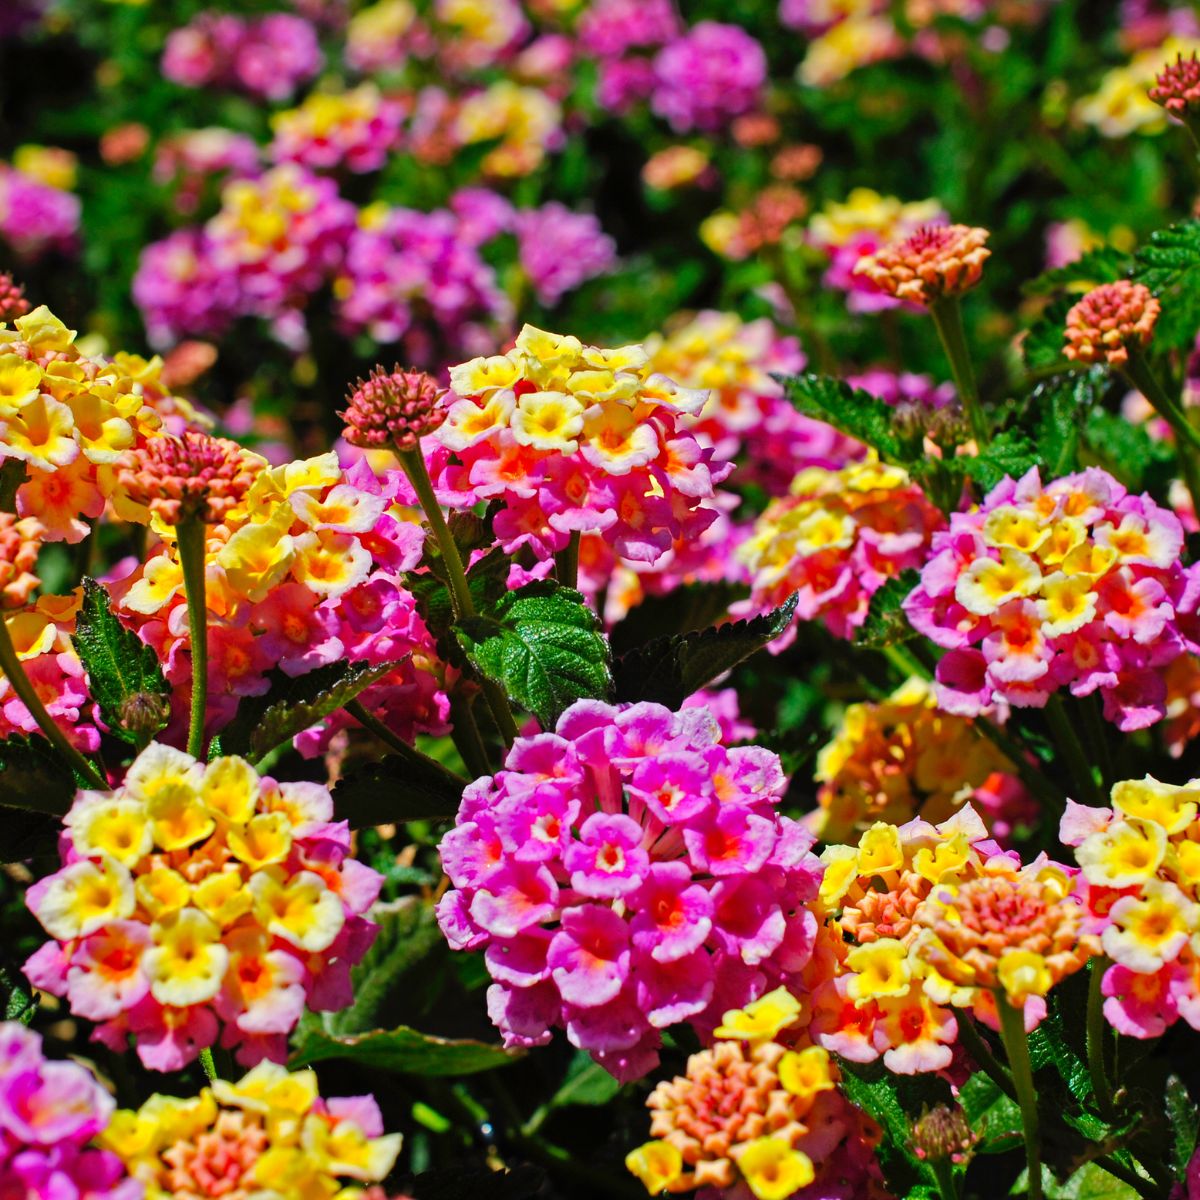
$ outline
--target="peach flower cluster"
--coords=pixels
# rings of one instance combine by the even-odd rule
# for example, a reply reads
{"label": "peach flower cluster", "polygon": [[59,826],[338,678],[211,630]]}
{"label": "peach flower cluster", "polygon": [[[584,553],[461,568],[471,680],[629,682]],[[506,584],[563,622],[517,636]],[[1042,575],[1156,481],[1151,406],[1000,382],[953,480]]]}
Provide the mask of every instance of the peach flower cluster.
{"label": "peach flower cluster", "polygon": [[980,280],[984,263],[991,253],[986,246],[989,235],[988,230],[960,225],[927,225],[902,240],[885,246],[857,262],[856,273],[863,275],[882,291],[898,300],[929,306],[946,297],[959,296],[974,287]]}
{"label": "peach flower cluster", "polygon": [[1146,286],[1126,280],[1101,285],[1088,292],[1067,312],[1064,353],[1067,358],[1085,364],[1107,361],[1110,365],[1118,367],[1128,362],[1131,351],[1136,351],[1150,342],[1162,306]]}

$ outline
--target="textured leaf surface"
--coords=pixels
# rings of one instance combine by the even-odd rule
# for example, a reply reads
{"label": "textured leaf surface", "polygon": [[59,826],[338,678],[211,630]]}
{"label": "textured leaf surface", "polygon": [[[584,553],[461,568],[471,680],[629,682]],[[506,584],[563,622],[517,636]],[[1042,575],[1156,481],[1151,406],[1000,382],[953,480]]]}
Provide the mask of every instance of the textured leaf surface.
{"label": "textured leaf surface", "polygon": [[1182,1178],[1196,1148],[1197,1136],[1200,1129],[1200,1114],[1190,1099],[1186,1086],[1178,1076],[1172,1075],[1167,1080],[1165,1092],[1165,1107],[1172,1131],[1172,1160],[1178,1175]]}
{"label": "textured leaf surface", "polygon": [[167,702],[170,692],[155,651],[122,625],[112,610],[108,591],[94,579],[84,577],[83,598],[72,642],[87,673],[89,690],[105,722],[116,735],[128,741],[138,743],[150,740],[146,732],[135,734],[126,727],[122,717],[122,707],[131,697],[142,695],[155,698],[163,714],[156,728],[161,729],[170,717]]}
{"label": "textured leaf surface", "polygon": [[1061,290],[1068,290],[1082,293],[1102,283],[1113,282],[1125,276],[1130,266],[1130,256],[1111,246],[1101,246],[1086,252],[1072,263],[1046,271],[1024,284],[1021,290],[1027,295],[1045,295]]}
{"label": "textured leaf surface", "polygon": [[688,697],[781,635],[789,627],[797,602],[794,595],[776,610],[755,617],[695,632],[655,639],[619,658],[614,669],[616,699],[620,701],[654,701],[676,709]]}
{"label": "textured leaf surface", "polygon": [[521,1055],[516,1051],[506,1051],[502,1046],[468,1039],[445,1039],[426,1034],[405,1026],[389,1030],[377,1030],[361,1034],[338,1037],[322,1032],[313,1032],[305,1038],[299,1052],[292,1058],[292,1065],[297,1067],[331,1059],[347,1059],[380,1070],[427,1076],[458,1076],[471,1074],[507,1065]]}
{"label": "textured leaf surface", "polygon": [[1153,344],[1156,349],[1190,346],[1200,319],[1200,221],[1189,220],[1154,232],[1147,243],[1136,252],[1132,278],[1148,287],[1162,300],[1163,310],[1155,327]]}
{"label": "textured leaf surface", "polygon": [[918,585],[920,578],[919,572],[910,568],[897,577],[886,581],[872,597],[865,620],[854,636],[854,644],[869,648],[883,648],[906,640],[916,635],[904,613],[902,605],[907,596]]}
{"label": "textured leaf surface", "polygon": [[[65,814],[70,807],[76,790],[76,782],[72,771],[58,755],[48,741],[40,736],[13,735],[0,742],[0,806],[58,816]],[[6,844],[4,848],[7,852],[16,848]],[[9,816],[0,811],[0,819]]]}
{"label": "textured leaf surface", "polygon": [[513,703],[532,713],[544,728],[552,728],[561,712],[579,699],[607,699],[611,686],[608,645],[581,594],[550,580],[532,582],[512,592],[504,592],[488,609],[456,626],[454,632],[475,669],[500,683]]}
{"label": "textured leaf surface", "polygon": [[905,466],[917,460],[923,455],[919,431],[905,437],[898,429],[894,409],[881,399],[834,377],[814,374],[781,377],[788,399],[802,413],[827,423],[874,448],[887,461]]}

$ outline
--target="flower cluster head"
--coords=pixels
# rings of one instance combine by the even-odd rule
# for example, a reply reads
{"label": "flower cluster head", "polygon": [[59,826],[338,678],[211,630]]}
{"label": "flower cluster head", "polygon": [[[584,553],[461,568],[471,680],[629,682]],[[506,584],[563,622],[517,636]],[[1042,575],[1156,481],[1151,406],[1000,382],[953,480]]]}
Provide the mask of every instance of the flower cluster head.
{"label": "flower cluster head", "polygon": [[685,33],[671,41],[658,52],[653,64],[653,88],[651,106],[656,114],[667,120],[676,132],[683,133],[693,130],[718,131],[734,118],[758,106],[767,77],[767,60],[761,45],[738,25],[701,21]]}
{"label": "flower cluster head", "polygon": [[[981,986],[963,970],[951,976],[956,961],[947,950],[971,948],[954,943],[939,955],[936,938],[954,919],[949,910],[958,896],[969,919],[974,903],[985,928],[1002,905],[988,909],[987,896],[1031,893],[1043,902],[1028,922],[1037,941],[1028,947],[1038,959],[1016,958],[1002,972],[1001,986],[1011,979],[1027,989],[1023,1002],[1026,1025],[1030,1028],[1045,1016],[1044,994],[1066,962],[1045,952],[1057,953],[1059,922],[1070,923],[1070,872],[1042,856],[1024,868],[1015,852],[1005,852],[990,838],[978,813],[969,804],[938,826],[918,818],[899,827],[881,822],[869,828],[856,845],[828,845],[821,855],[825,870],[819,898],[824,921],[810,969],[813,982],[811,1036],[816,1043],[854,1062],[871,1062],[882,1056],[886,1068],[901,1075],[940,1070],[951,1064],[958,1029],[950,1006],[972,1007],[975,1016],[995,1029],[997,1025],[993,975]],[[1017,968],[1044,963],[1045,970],[1026,972]]]}
{"label": "flower cluster head", "polygon": [[662,558],[679,538],[696,538],[718,515],[706,503],[729,470],[683,428],[683,419],[703,409],[708,393],[684,387],[653,371],[649,354],[641,344],[607,349],[582,345],[576,337],[552,334],[526,325],[507,355],[475,359],[450,370],[451,387],[458,396],[438,432],[440,457],[433,465],[440,486],[475,501],[502,499],[505,507],[495,519],[495,532],[508,553],[527,543],[541,559],[567,546],[573,531],[600,533],[621,558],[651,564]]}
{"label": "flower cluster head", "polygon": [[919,585],[904,602],[912,626],[948,651],[939,662],[936,675],[939,703],[946,710],[975,717],[997,704],[1040,708],[1062,686],[1078,697],[1100,691],[1106,717],[1124,731],[1146,727],[1164,716],[1165,686],[1161,669],[1192,646],[1184,618],[1195,610],[1200,577],[1180,563],[1184,532],[1179,519],[1144,495],[1135,496],[1097,467],[1043,485],[1035,467],[1018,481],[1006,477],[973,512],[953,514],[948,531],[937,534]]}
{"label": "flower cluster head", "polygon": [[772,375],[801,371],[806,361],[795,340],[781,335],[768,318],[746,322],[733,313],[705,310],[647,342],[653,369],[685,386],[708,390],[710,399],[699,412],[684,422],[704,447],[712,446],[716,460],[738,462],[729,483],[755,483],[774,495],[785,495],[797,469],[812,466],[835,469],[862,455],[862,447],[825,424],[798,413]]}
{"label": "flower cluster head", "polygon": [[615,243],[602,229],[596,217],[589,213],[575,213],[556,201],[538,208],[516,212],[513,218],[513,230],[517,237],[519,262],[539,302],[545,306],[553,306],[568,292],[611,269],[616,259]]}
{"label": "flower cluster head", "polygon": [[880,289],[898,300],[929,306],[946,297],[959,296],[974,287],[981,279],[983,263],[992,253],[985,247],[990,233],[982,228],[959,225],[927,225],[901,241],[890,244],[860,260],[856,269]]}
{"label": "flower cluster head", "polygon": [[176,409],[187,415],[187,406],[167,395],[159,377],[161,363],[118,354],[112,361],[83,354],[75,343],[75,334],[43,306],[13,320],[11,328],[0,326],[0,460],[15,459],[25,464],[27,478],[17,491],[17,514],[37,521],[46,540],[78,542],[88,531],[87,519],[97,519],[110,499],[120,502],[122,489],[117,468],[125,454],[142,446],[161,429],[163,413]]}
{"label": "flower cluster head", "polygon": [[446,411],[441,402],[445,392],[430,375],[415,371],[404,371],[397,364],[390,373],[378,366],[364,380],[360,379],[349,396],[347,409],[340,414],[345,423],[344,435],[347,442],[360,448],[375,449],[394,447],[398,450],[410,450],[418,447],[422,438],[436,431],[445,419]]}
{"label": "flower cluster head", "polygon": [[944,222],[947,217],[936,200],[904,202],[893,196],[884,196],[872,189],[860,187],[851,190],[844,201],[830,201],[809,220],[807,235],[809,242],[830,256],[830,264],[822,279],[826,285],[848,293],[848,308],[854,312],[873,312],[897,307],[902,302],[875,284],[866,276],[856,272],[857,265],[864,256],[872,255],[890,243],[910,236],[923,226]]}
{"label": "flower cluster head", "polygon": [[273,114],[271,121],[274,137],[268,152],[273,160],[296,162],[315,172],[344,165],[353,172],[364,173],[380,169],[401,139],[404,108],[399,101],[385,97],[374,84],[365,83],[347,92],[313,92],[297,108]]}
{"label": "flower cluster head", "polygon": [[1064,354],[1070,359],[1085,364],[1107,361],[1110,365],[1119,367],[1128,362],[1131,351],[1135,353],[1150,342],[1162,306],[1146,286],[1126,280],[1101,285],[1091,290],[1068,311],[1066,322]]}
{"label": "flower cluster head", "polygon": [[225,174],[252,176],[260,171],[260,151],[258,145],[248,136],[220,126],[183,131],[164,137],[155,144],[152,172],[154,182],[173,189],[172,200],[175,210],[189,216],[199,208],[206,192],[216,177]]}
{"label": "flower cluster head", "polygon": [[68,252],[74,249],[80,224],[81,206],[79,199],[69,191],[46,182],[16,167],[0,163],[0,241],[4,241],[19,258],[33,260],[50,251]]}
{"label": "flower cluster head", "polygon": [[22,286],[16,282],[8,272],[0,271],[0,322],[10,323],[19,317],[25,316],[31,309]]}
{"label": "flower cluster head", "polygon": [[194,520],[207,524],[219,524],[227,513],[242,503],[256,475],[266,464],[264,460],[246,451],[237,443],[203,433],[186,432],[180,437],[166,435],[148,439],[143,446],[127,455],[118,477],[129,503],[146,509],[166,525],[175,526]]}
{"label": "flower cluster head", "polygon": [[[755,610],[773,608],[798,592],[797,617],[802,620],[820,619],[836,636],[849,638],[866,617],[871,597],[888,579],[924,564],[932,536],[944,525],[941,515],[902,469],[882,464],[873,455],[836,471],[814,467],[801,471],[792,482],[789,496],[772,502],[756,522],[751,537],[738,549],[738,556],[748,569],[752,590],[749,607]],[[775,644],[779,649],[791,639],[786,636]]]}
{"label": "flower cluster head", "polygon": [[206,11],[168,36],[161,61],[164,77],[185,87],[200,88],[212,86],[234,88],[271,100],[285,100],[302,84],[314,77],[321,68],[322,58],[314,26],[299,16],[278,12],[247,19],[216,11]]}
{"label": "flower cluster head", "polygon": [[[380,480],[363,461],[344,471],[333,453],[269,468],[259,459],[253,481],[238,504],[222,511],[220,523],[204,526],[209,686],[208,731],[215,732],[233,716],[240,697],[266,693],[272,667],[293,678],[338,661],[399,664],[363,694],[363,701],[403,738],[411,739],[416,731],[443,732],[447,705],[432,640],[401,577],[420,563],[423,533],[408,509],[412,494],[399,495],[403,474],[397,469]],[[167,678],[183,700],[191,678],[187,609],[179,552],[172,530],[155,517],[151,523],[162,539],[134,571],[111,586],[115,603],[124,620],[159,654]],[[298,744],[307,754],[323,749],[333,732],[354,722],[343,709],[303,735]]]}
{"label": "flower cluster head", "polygon": [[63,868],[28,888],[26,903],[52,939],[27,960],[25,972],[36,987],[67,999],[72,1014],[100,1023],[92,1036],[117,1050],[132,1036],[144,1066],[166,1071],[179,1069],[220,1038],[246,1064],[286,1058],[286,1039],[305,1009],[337,1010],[350,1002],[349,969],[372,943],[376,927],[362,915],[375,900],[382,881],[378,874],[349,857],[349,827],[332,819],[332,800],[326,788],[313,783],[277,783],[235,756],[202,763],[166,745],[152,744],[132,763],[123,785],[111,792],[81,791],[64,820]]}
{"label": "flower cluster head", "polygon": [[0,1022],[0,1195],[17,1198],[86,1197],[90,1200],[143,1200],[142,1184],[128,1177],[121,1159],[108,1150],[90,1147],[88,1142],[106,1129],[115,1107],[113,1100],[85,1067],[76,1063],[46,1060],[40,1036],[15,1021]]}
{"label": "flower cluster head", "polygon": [[721,1194],[744,1194],[743,1187],[758,1200],[784,1200],[809,1188],[837,1187],[836,1194],[867,1198],[883,1196],[882,1179],[872,1151],[882,1134],[874,1122],[848,1103],[837,1086],[841,1073],[827,1050],[811,1044],[802,1027],[800,1003],[782,987],[744,1008],[726,1013],[713,1047],[689,1056],[685,1075],[659,1083],[648,1099],[653,1139],[627,1155],[626,1164],[652,1194],[677,1194],[703,1188],[721,1189]]}
{"label": "flower cluster head", "polygon": [[1036,812],[1011,763],[993,744],[976,732],[968,719],[940,711],[931,685],[913,677],[885,700],[848,705],[833,739],[820,751],[816,763],[819,808],[812,814],[811,827],[824,843],[848,842],[877,821],[900,825],[918,816],[929,822],[944,820],[965,803],[971,802],[997,834],[1011,833],[1014,824],[1022,819],[1031,824]]}
{"label": "flower cluster head", "polygon": [[1113,962],[1104,975],[1105,1015],[1119,1033],[1140,1038],[1159,1037],[1180,1018],[1200,1031],[1200,781],[1192,780],[1180,787],[1148,777],[1116,783],[1111,791],[1111,808],[1093,808],[1069,802],[1059,830],[1062,841],[1073,848],[1081,871],[1081,890],[1088,932],[1099,937],[1104,952]]}
{"label": "flower cluster head", "polygon": [[480,167],[485,175],[502,179],[528,176],[541,165],[547,152],[561,147],[565,140],[560,104],[538,87],[523,86],[509,79],[501,79],[482,90],[467,96],[458,109],[453,125],[452,135],[462,146],[499,140],[483,157]]}
{"label": "flower cluster head", "polygon": [[1195,51],[1186,59],[1180,51],[1174,63],[1167,63],[1158,74],[1153,85],[1148,91],[1149,98],[1173,116],[1181,120],[1200,112],[1200,59]]}
{"label": "flower cluster head", "polygon": [[487,1004],[508,1045],[543,1045],[556,1025],[622,1081],[639,1077],[655,1066],[661,1030],[685,1020],[704,1033],[712,1030],[728,1008],[745,1004],[796,975],[808,963],[816,922],[806,906],[816,895],[820,863],[810,852],[811,836],[775,809],[786,783],[777,756],[757,747],[726,748],[715,719],[702,707],[672,712],[650,702],[621,708],[582,700],[562,714],[555,731],[517,740],[504,769],[467,787],[454,829],[441,842],[442,862],[454,886],[437,908],[442,929],[455,949],[483,949],[493,981]]}
{"label": "flower cluster head", "polygon": [[144,1190],[145,1200],[232,1198],[289,1197],[322,1198],[361,1196],[363,1186],[383,1180],[394,1164],[401,1146],[401,1135],[384,1133],[380,1109],[373,1096],[321,1098],[313,1070],[290,1072],[276,1063],[261,1062],[236,1082],[217,1079],[193,1098],[155,1094],[137,1110],[119,1109],[99,1142],[122,1161]]}
{"label": "flower cluster head", "polygon": [[[1161,29],[1152,36],[1153,45],[1136,53],[1129,62],[1109,70],[1094,93],[1080,98],[1073,107],[1073,116],[1109,138],[1125,138],[1134,133],[1155,134],[1166,128],[1168,114],[1182,119],[1186,110],[1186,94],[1191,76],[1191,57],[1200,47],[1196,37],[1198,31],[1193,21],[1190,28],[1180,28],[1163,42]],[[1184,100],[1183,110],[1168,103],[1175,98]]]}

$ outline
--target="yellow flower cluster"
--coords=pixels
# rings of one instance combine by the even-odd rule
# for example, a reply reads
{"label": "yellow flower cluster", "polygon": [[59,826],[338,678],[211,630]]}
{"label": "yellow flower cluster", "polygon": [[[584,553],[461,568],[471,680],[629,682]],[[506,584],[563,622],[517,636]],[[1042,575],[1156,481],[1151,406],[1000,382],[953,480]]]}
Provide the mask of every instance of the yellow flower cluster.
{"label": "yellow flower cluster", "polygon": [[914,677],[883,701],[852,704],[845,709],[838,731],[817,757],[815,778],[821,785],[818,794],[819,808],[809,820],[819,839],[828,843],[849,842],[874,821],[900,825],[917,816],[932,822],[944,820],[987,785],[996,790],[1008,782],[1013,766],[993,745],[974,730],[971,720],[940,711],[931,685]]}
{"label": "yellow flower cluster", "polygon": [[167,1200],[171,1197],[239,1197],[251,1200],[344,1200],[363,1194],[358,1185],[381,1181],[392,1168],[400,1149],[400,1134],[382,1135],[378,1107],[370,1096],[322,1101],[312,1070],[289,1073],[284,1067],[264,1061],[235,1083],[218,1079],[193,1098],[154,1095],[137,1110],[118,1110],[98,1141],[123,1160],[130,1174],[144,1185],[146,1200]]}
{"label": "yellow flower cluster", "polygon": [[520,85],[506,79],[494,83],[484,90],[468,97],[462,103],[456,122],[456,134],[465,145],[498,139],[500,143],[486,153],[480,168],[487,174],[500,177],[516,177],[530,174],[542,163],[548,147],[559,138],[562,115],[560,106],[541,89]]}
{"label": "yellow flower cluster", "polygon": [[1161,69],[1181,54],[1186,57],[1200,48],[1200,41],[1171,37],[1159,46],[1139,52],[1126,65],[1110,70],[1103,78],[1097,91],[1078,100],[1072,113],[1076,119],[1095,128],[1105,137],[1118,138],[1134,133],[1157,133],[1166,128],[1168,121],[1166,112],[1149,98],[1148,92]]}
{"label": "yellow flower cluster", "polygon": [[828,201],[820,211],[813,215],[809,223],[809,235],[816,244],[823,247],[840,247],[863,233],[878,234],[881,241],[887,241],[939,218],[941,211],[938,201],[933,199],[915,202],[904,202],[893,196],[885,196],[870,188],[860,187],[852,190],[844,201]]}

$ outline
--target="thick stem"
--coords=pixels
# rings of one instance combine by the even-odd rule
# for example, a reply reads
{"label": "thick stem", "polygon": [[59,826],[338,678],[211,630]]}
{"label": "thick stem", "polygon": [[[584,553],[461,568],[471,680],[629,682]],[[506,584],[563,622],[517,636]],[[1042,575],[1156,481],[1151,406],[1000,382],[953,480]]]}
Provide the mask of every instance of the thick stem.
{"label": "thick stem", "polygon": [[1021,1111],[1028,1175],[1028,1200],[1043,1200],[1040,1132],[1036,1091],[1034,1083],[1023,1011],[1009,1004],[1004,994],[997,992],[995,996],[1002,1038],[1016,1091],[1016,1099]]}
{"label": "thick stem", "polygon": [[958,1186],[952,1162],[947,1158],[942,1158],[931,1161],[927,1164],[935,1181],[940,1200],[959,1200]]}
{"label": "thick stem", "polygon": [[1044,710],[1056,745],[1066,762],[1073,787],[1081,788],[1080,799],[1091,806],[1099,806],[1102,799],[1088,756],[1070,719],[1060,696],[1051,694]]}
{"label": "thick stem", "polygon": [[1016,1100],[1016,1090],[1011,1076],[994,1056],[976,1027],[970,1013],[961,1009],[955,1009],[955,1017],[960,1041],[975,1062],[1001,1090],[1006,1095],[1012,1100]]}
{"label": "thick stem", "polygon": [[882,652],[889,662],[903,675],[907,677],[916,677],[927,681],[932,677],[929,669],[901,644],[896,643],[882,647]]}
{"label": "thick stem", "polygon": [[1103,1011],[1102,981],[1110,961],[1103,957],[1093,958],[1088,968],[1090,973],[1086,1025],[1086,1054],[1090,1079],[1098,1110],[1102,1119],[1112,1125],[1115,1114],[1115,1107],[1104,1061],[1104,1045],[1107,1027]]}
{"label": "thick stem", "polygon": [[959,298],[951,296],[936,301],[928,308],[948,359],[959,396],[973,436],[981,451],[990,441],[989,426],[980,401],[972,362],[963,327]]}
{"label": "thick stem", "polygon": [[577,530],[572,532],[567,546],[561,551],[556,554],[555,572],[558,582],[570,588],[577,588],[578,582],[580,542],[580,532]]}
{"label": "thick stem", "polygon": [[397,755],[425,770],[435,771],[460,788],[465,787],[469,781],[460,776],[433,758],[405,742],[386,726],[382,721],[367,710],[360,700],[356,698],[345,705],[346,711]]}
{"label": "thick stem", "polygon": [[451,697],[452,739],[468,771],[475,779],[491,773],[487,752],[471,709],[471,699],[459,694]]}
{"label": "thick stem", "polygon": [[[476,615],[462,559],[436,496],[420,447],[407,450],[395,449],[400,463],[415,491],[438,545],[446,571],[455,621]],[[483,692],[503,738],[510,746],[519,734],[506,694],[498,684],[485,676],[481,681]]]}
{"label": "thick stem", "polygon": [[[103,789],[108,785],[103,773],[70,742],[61,728],[49,714],[25,672],[11,639],[6,620],[0,613],[0,671],[9,681],[16,694],[46,737],[71,765],[75,772],[92,786]],[[29,807],[37,807],[32,802]]]}
{"label": "thick stem", "polygon": [[199,520],[192,518],[180,523],[176,529],[178,550],[187,606],[192,670],[191,706],[187,750],[196,759],[203,758],[204,736],[207,702],[207,613],[205,567],[205,525]]}

